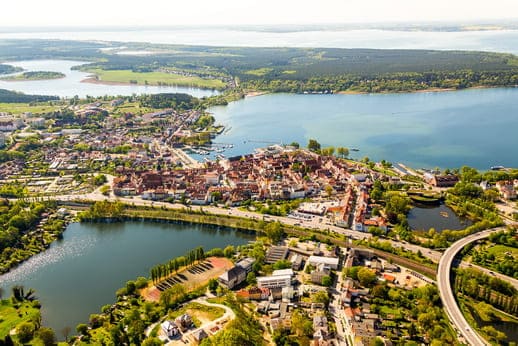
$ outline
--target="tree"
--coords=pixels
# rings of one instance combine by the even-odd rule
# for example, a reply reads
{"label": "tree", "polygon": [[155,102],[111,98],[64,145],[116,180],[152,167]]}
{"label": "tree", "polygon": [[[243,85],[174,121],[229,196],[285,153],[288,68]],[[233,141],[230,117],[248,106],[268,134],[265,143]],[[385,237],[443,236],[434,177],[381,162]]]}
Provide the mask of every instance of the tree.
{"label": "tree", "polygon": [[234,246],[230,245],[228,245],[223,251],[225,257],[230,258],[235,254],[235,250]]}
{"label": "tree", "polygon": [[336,151],[337,151],[338,156],[342,158],[345,158],[349,156],[349,149],[345,147],[337,147]]}
{"label": "tree", "polygon": [[251,272],[247,274],[247,279],[246,277],[247,284],[251,285],[256,284],[257,280],[256,281],[256,276],[254,272]]}
{"label": "tree", "polygon": [[357,274],[360,284],[365,287],[371,287],[377,280],[376,274],[373,270],[363,267],[359,269]]}
{"label": "tree", "polygon": [[317,303],[322,303],[326,305],[326,306],[328,305],[330,300],[329,295],[326,291],[319,291],[314,294],[313,295],[313,301]]}
{"label": "tree", "polygon": [[76,331],[82,335],[88,335],[88,327],[87,325],[82,323],[83,324],[78,324],[76,327]]}
{"label": "tree", "polygon": [[54,344],[56,340],[55,334],[53,330],[50,328],[43,327],[38,330],[36,334],[38,338],[42,341],[45,346],[50,346]]}
{"label": "tree", "polygon": [[264,231],[269,239],[270,239],[273,244],[278,243],[282,238],[284,234],[282,227],[280,223],[281,222],[276,221],[276,222],[266,224],[264,228]]}
{"label": "tree", "polygon": [[142,342],[142,346],[162,346],[163,344],[163,342],[159,339],[156,337],[151,337],[146,339]]}
{"label": "tree", "polygon": [[22,322],[24,323],[20,323],[16,328],[16,331],[19,341],[23,343],[26,343],[32,339],[34,335],[35,330],[35,326],[33,323],[29,322]]}
{"label": "tree", "polygon": [[311,321],[304,310],[300,309],[295,309],[292,314],[292,320],[291,318],[292,323],[291,328],[293,333],[300,337],[310,337],[313,333],[313,327]]}
{"label": "tree", "polygon": [[216,292],[217,287],[218,289],[219,284],[217,279],[211,278],[208,283],[208,287],[209,291],[213,293]]}
{"label": "tree", "polygon": [[307,146],[309,150],[315,152],[319,152],[321,148],[321,146],[319,142],[314,139],[309,139],[308,145]]}
{"label": "tree", "polygon": [[286,269],[291,268],[291,264],[292,265],[290,261],[286,259],[282,260],[279,260],[273,264],[273,269],[275,270]]}
{"label": "tree", "polygon": [[322,286],[329,287],[332,285],[332,280],[330,276],[327,275],[322,278],[322,283],[321,281]]}

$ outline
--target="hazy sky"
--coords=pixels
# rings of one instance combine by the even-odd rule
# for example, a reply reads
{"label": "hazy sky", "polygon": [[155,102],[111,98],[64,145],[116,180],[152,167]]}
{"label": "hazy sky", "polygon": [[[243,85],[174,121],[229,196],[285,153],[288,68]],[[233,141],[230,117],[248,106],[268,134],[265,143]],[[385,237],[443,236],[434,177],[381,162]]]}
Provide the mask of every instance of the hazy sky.
{"label": "hazy sky", "polygon": [[518,0],[337,0],[156,0],[89,0],[85,1],[65,0],[4,0],[1,7],[2,15],[0,26],[38,26],[85,25],[89,26],[122,25],[155,25],[246,24],[305,24],[410,21],[415,22],[444,20],[465,21],[476,19],[503,19],[518,18]]}

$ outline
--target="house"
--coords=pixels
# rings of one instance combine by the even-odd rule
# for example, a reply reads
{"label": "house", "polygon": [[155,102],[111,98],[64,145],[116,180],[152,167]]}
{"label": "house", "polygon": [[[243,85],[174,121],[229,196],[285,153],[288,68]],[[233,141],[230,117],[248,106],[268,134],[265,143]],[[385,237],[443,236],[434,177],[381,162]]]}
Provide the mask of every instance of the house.
{"label": "house", "polygon": [[250,273],[252,271],[252,267],[255,262],[255,259],[250,257],[246,257],[248,258],[245,258],[236,263],[236,266],[238,266],[245,270],[246,274]]}
{"label": "house", "polygon": [[338,267],[339,262],[339,258],[326,257],[320,256],[310,256],[308,260],[308,263],[313,266],[317,267],[318,265],[322,264],[332,269],[337,269]]}
{"label": "house", "polygon": [[219,276],[218,278],[218,282],[222,285],[230,289],[231,289],[240,284],[246,280],[247,272],[240,266],[236,266],[227,271]]}
{"label": "house", "polygon": [[184,314],[176,318],[175,322],[177,326],[181,329],[182,332],[188,329],[193,326],[192,318],[187,314]]}
{"label": "house", "polygon": [[278,275],[276,276],[267,276],[257,277],[257,283],[259,288],[279,288],[286,287],[291,285],[291,275]]}
{"label": "house", "polygon": [[495,185],[497,189],[500,193],[503,198],[507,200],[515,199],[517,198],[517,194],[514,186],[513,181],[498,181]]}
{"label": "house", "polygon": [[170,321],[167,320],[162,323],[161,324],[161,328],[166,335],[170,338],[177,336],[179,333],[179,328],[175,324]]}
{"label": "house", "polygon": [[321,343],[319,342],[325,340],[328,338],[329,334],[327,318],[325,316],[315,315],[313,318],[313,328],[314,332],[313,336],[313,340],[318,342],[317,345]]}
{"label": "house", "polygon": [[192,334],[195,340],[195,341],[199,342],[208,337],[207,333],[202,329],[201,328],[199,329],[194,331]]}
{"label": "house", "polygon": [[314,284],[322,285],[322,279],[327,276],[330,276],[330,272],[331,274],[330,268],[325,266],[321,264],[317,268],[317,270],[314,270],[311,274],[311,282],[316,283]]}
{"label": "house", "polygon": [[423,175],[425,182],[433,186],[438,187],[452,187],[459,181],[459,177],[455,175],[451,174],[444,175],[440,175],[429,173],[428,172]]}

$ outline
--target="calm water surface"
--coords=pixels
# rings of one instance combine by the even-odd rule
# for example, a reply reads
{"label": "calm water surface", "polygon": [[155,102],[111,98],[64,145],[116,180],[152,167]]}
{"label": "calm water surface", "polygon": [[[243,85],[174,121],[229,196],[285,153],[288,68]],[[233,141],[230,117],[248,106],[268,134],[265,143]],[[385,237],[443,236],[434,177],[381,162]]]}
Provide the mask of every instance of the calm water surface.
{"label": "calm water surface", "polygon": [[55,242],[48,250],[32,258],[14,270],[0,277],[1,286],[6,288],[18,283],[36,290],[36,295],[43,305],[42,312],[44,324],[59,332],[65,326],[75,327],[78,323],[87,322],[90,314],[99,313],[101,306],[115,302],[115,291],[125,285],[126,281],[135,279],[139,276],[149,277],[149,270],[153,265],[165,262],[172,258],[183,255],[188,251],[198,246],[203,246],[205,250],[217,247],[223,248],[229,244],[236,245],[244,244],[255,238],[253,235],[231,230],[220,230],[200,225],[188,225],[142,222],[129,222],[110,224],[70,224],[64,234],[63,240]]}
{"label": "calm water surface", "polygon": [[389,49],[427,49],[450,50],[476,50],[513,53],[518,55],[518,30],[461,31],[457,32],[435,31],[408,31],[369,29],[340,29],[278,32],[274,31],[220,27],[182,28],[173,28],[153,29],[147,28],[112,30],[83,30],[71,29],[65,32],[55,31],[36,30],[32,32],[0,32],[0,39],[16,38],[21,39],[33,38],[44,39],[95,40],[128,42],[143,42],[171,44],[222,46],[288,47],[366,48]]}
{"label": "calm water surface", "polygon": [[367,156],[372,159],[406,163],[414,167],[459,167],[466,164],[483,170],[495,165],[518,167],[518,156],[515,151],[518,146],[518,88],[495,88],[491,89],[475,89],[453,92],[406,93],[399,94],[323,95],[273,94],[247,98],[222,107],[218,106],[210,109],[218,122],[227,126],[227,131],[216,138],[215,143],[233,143],[235,148],[225,151],[226,156],[245,154],[270,143],[289,143],[296,141],[305,146],[310,138],[315,138],[324,146],[341,146],[360,149],[360,152],[351,152],[351,157],[360,158]]}
{"label": "calm water surface", "polygon": [[468,219],[458,217],[451,208],[450,208],[442,204],[439,206],[429,206],[415,207],[411,209],[407,216],[410,227],[414,230],[422,230],[427,231],[431,228],[433,228],[437,231],[447,230],[458,230],[463,229],[472,224],[472,222]]}
{"label": "calm water surface", "polygon": [[49,80],[27,81],[0,81],[0,89],[14,90],[28,94],[47,95],[66,97],[73,97],[76,95],[80,97],[92,96],[96,97],[105,95],[114,96],[120,95],[127,96],[135,94],[178,93],[186,93],[197,97],[210,96],[218,93],[216,91],[203,89],[171,86],[120,85],[107,85],[87,83],[81,83],[81,81],[87,78],[91,74],[75,70],[71,70],[72,67],[85,64],[88,62],[60,60],[36,60],[30,61],[5,62],[11,65],[21,67],[26,71],[51,71],[60,72],[66,75],[65,78]]}

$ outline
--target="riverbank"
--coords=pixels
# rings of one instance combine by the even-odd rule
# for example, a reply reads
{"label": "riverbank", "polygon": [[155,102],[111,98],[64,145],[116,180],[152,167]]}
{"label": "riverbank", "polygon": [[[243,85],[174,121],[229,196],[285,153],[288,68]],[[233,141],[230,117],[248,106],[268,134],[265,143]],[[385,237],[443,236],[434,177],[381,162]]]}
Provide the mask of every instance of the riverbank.
{"label": "riverbank", "polygon": [[431,88],[416,90],[389,91],[374,92],[358,91],[351,90],[339,91],[335,92],[335,94],[353,95],[380,94],[395,94],[418,93],[430,93],[451,92],[469,90],[487,89],[504,88],[517,88],[518,85],[496,86],[489,86],[479,85],[481,86],[476,86],[465,88],[459,88],[461,89],[453,88]]}

